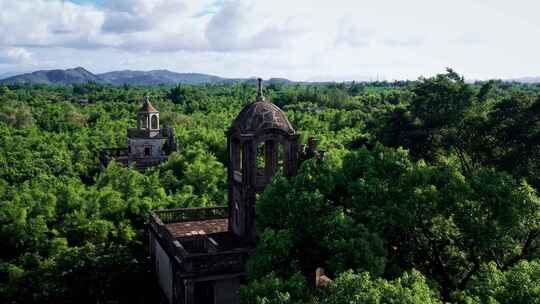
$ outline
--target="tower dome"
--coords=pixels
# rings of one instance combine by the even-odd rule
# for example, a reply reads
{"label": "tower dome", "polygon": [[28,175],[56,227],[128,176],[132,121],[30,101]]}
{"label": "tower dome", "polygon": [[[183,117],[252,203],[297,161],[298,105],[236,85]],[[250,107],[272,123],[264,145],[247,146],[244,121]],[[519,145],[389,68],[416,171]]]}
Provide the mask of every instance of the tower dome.
{"label": "tower dome", "polygon": [[264,129],[278,129],[290,134],[294,134],[295,131],[285,114],[279,107],[272,103],[266,101],[262,91],[262,79],[258,78],[258,92],[256,101],[245,106],[239,114],[232,124],[231,129],[240,131],[242,133],[255,133]]}

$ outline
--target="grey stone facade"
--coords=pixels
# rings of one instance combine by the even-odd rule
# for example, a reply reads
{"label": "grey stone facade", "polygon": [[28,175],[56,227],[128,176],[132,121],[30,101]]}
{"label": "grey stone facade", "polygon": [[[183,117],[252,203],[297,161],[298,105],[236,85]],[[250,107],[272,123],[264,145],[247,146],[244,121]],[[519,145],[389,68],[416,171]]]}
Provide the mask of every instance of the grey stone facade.
{"label": "grey stone facade", "polygon": [[176,150],[176,143],[174,135],[174,129],[167,126],[164,128],[160,128],[159,113],[151,103],[148,97],[146,97],[141,108],[137,114],[137,128],[132,128],[127,130],[127,148],[105,149],[101,152],[100,159],[103,168],[105,167],[113,160],[126,165],[132,166],[141,171],[167,160],[170,153]]}

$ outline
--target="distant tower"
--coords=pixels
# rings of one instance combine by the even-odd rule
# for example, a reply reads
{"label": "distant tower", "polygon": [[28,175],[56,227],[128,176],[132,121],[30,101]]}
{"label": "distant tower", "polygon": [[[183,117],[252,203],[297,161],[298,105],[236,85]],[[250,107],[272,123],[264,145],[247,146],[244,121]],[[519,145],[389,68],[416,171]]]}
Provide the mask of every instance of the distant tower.
{"label": "distant tower", "polygon": [[136,169],[143,171],[149,167],[154,166],[168,159],[168,155],[176,150],[176,143],[174,129],[168,126],[160,129],[159,113],[151,103],[148,96],[146,96],[141,107],[137,113],[137,128],[131,128],[127,130],[127,148],[108,148],[101,151],[99,156],[102,169],[105,169],[112,160],[125,165],[134,165]]}
{"label": "distant tower", "polygon": [[281,168],[286,176],[295,175],[299,164],[299,146],[298,142],[299,136],[294,129],[283,111],[273,103],[266,101],[262,89],[262,79],[259,78],[256,101],[245,106],[234,121],[227,133],[228,139],[229,163],[228,174],[229,194],[229,231],[246,240],[252,242],[256,240],[255,221],[255,206],[256,194],[261,193],[270,182],[275,173]]}
{"label": "distant tower", "polygon": [[147,95],[144,100],[142,108],[138,111],[137,116],[137,129],[141,130],[145,130],[154,132],[159,131],[159,113],[153,106],[150,102],[149,98]]}
{"label": "distant tower", "polygon": [[168,127],[164,128],[160,128],[159,113],[155,107],[151,103],[147,95],[143,101],[143,105],[137,113],[137,129],[128,129],[128,164],[135,163],[138,169],[145,169],[150,166],[158,164],[166,159],[170,151],[175,149],[174,140],[174,133],[173,129]]}

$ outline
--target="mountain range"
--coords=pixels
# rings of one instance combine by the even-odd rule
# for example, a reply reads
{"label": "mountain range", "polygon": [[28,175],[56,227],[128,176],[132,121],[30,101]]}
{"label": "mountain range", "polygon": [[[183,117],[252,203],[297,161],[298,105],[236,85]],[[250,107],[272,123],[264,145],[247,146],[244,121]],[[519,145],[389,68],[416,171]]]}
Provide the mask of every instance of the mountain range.
{"label": "mountain range", "polygon": [[517,78],[509,80],[510,81],[524,83],[540,83],[540,77],[520,77],[522,78]]}
{"label": "mountain range", "polygon": [[[21,74],[11,73],[6,73],[0,74],[0,84],[19,84],[26,83],[35,84],[66,85],[79,84],[93,82],[101,84],[122,85],[156,85],[163,84],[167,85],[182,84],[198,85],[203,84],[225,84],[245,82],[254,83],[256,77],[244,78],[226,78],[209,74],[193,73],[179,73],[166,70],[156,70],[146,71],[126,70],[95,74],[82,67],[77,67],[71,69],[39,70],[34,72]],[[540,77],[523,77],[521,78],[508,79],[502,80],[509,82],[534,83],[540,83]],[[284,78],[272,78],[266,81],[267,84],[277,83],[282,84],[288,84],[307,83],[303,82],[292,81]],[[345,80],[339,81],[323,81],[315,80],[307,82],[320,84],[332,82],[346,82]]]}
{"label": "mountain range", "polygon": [[[225,78],[213,75],[196,73],[179,73],[166,70],[138,71],[128,70],[116,71],[99,74],[94,74],[82,67],[78,67],[70,69],[43,70],[17,75],[10,75],[9,77],[2,79],[0,74],[0,84],[20,84],[24,83],[37,84],[62,85],[80,84],[84,83],[93,82],[103,84],[122,85],[126,84],[131,85],[155,85],[164,84],[168,85],[179,84],[188,84],[192,85],[209,84],[246,82],[253,82],[255,78]],[[282,78],[273,78],[267,81],[273,83],[293,83],[292,81]]]}

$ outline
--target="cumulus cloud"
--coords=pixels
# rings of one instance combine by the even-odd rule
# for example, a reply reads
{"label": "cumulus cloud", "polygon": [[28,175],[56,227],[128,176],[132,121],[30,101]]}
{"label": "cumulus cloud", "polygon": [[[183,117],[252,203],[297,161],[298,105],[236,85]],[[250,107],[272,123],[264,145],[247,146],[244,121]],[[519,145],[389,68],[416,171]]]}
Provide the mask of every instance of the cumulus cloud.
{"label": "cumulus cloud", "polygon": [[91,6],[81,6],[68,2],[63,4],[59,1],[32,0],[20,1],[0,0],[0,9],[2,13],[0,19],[0,45],[45,47],[50,46],[63,46],[84,47],[90,45],[98,44],[100,39],[100,28],[104,20],[104,13]]}
{"label": "cumulus cloud", "polygon": [[136,0],[128,1],[124,0],[116,1],[106,1],[104,6],[105,22],[102,28],[104,34],[114,38],[114,47],[135,52],[144,52],[151,51],[155,52],[194,51],[204,51],[209,47],[203,33],[207,20],[193,17],[200,5],[204,5],[209,2],[205,0],[198,1],[199,5],[193,5],[190,1],[168,0]]}
{"label": "cumulus cloud", "polygon": [[[67,47],[77,49],[120,48],[136,52],[147,51],[169,52],[174,51],[209,51],[224,52],[246,49],[255,49],[276,48],[284,45],[287,38],[294,35],[294,31],[275,25],[264,27],[250,16],[253,10],[253,6],[240,1],[215,2],[204,0],[197,1],[173,0],[107,0],[102,6],[82,5],[54,0],[28,0],[22,1],[0,0],[0,9],[5,12],[0,21],[0,45],[6,45],[30,47]],[[211,7],[216,13],[201,16],[200,12]]]}
{"label": "cumulus cloud", "polygon": [[0,64],[26,64],[31,62],[32,58],[31,53],[26,50],[22,48],[10,47],[0,48]]}
{"label": "cumulus cloud", "polygon": [[206,35],[212,47],[221,50],[228,50],[240,47],[241,37],[240,37],[243,27],[246,23],[247,19],[245,14],[242,14],[243,10],[238,2],[227,2],[211,19],[206,30]]}
{"label": "cumulus cloud", "polygon": [[171,17],[176,17],[176,19],[181,19],[186,18],[187,6],[184,1],[172,0],[110,0],[105,2],[104,6],[105,18],[105,22],[102,29],[106,32],[119,33],[146,31],[159,28],[161,23],[170,21]]}
{"label": "cumulus cloud", "polygon": [[366,27],[362,28],[358,25],[356,23],[352,22],[353,18],[349,17],[345,17],[340,20],[336,35],[336,39],[335,44],[338,46],[349,46],[355,48],[368,46],[370,44],[374,34],[374,29]]}
{"label": "cumulus cloud", "polygon": [[246,0],[100,0],[98,5],[89,0],[83,5],[67,0],[0,0],[0,56],[3,68],[7,65],[14,67],[36,63],[36,67],[63,67],[83,65],[98,72],[122,68],[169,68],[184,71],[208,72],[234,77],[253,75],[281,76],[302,79],[323,75],[337,79],[339,75],[361,75],[394,78],[409,78],[441,71],[449,65],[471,77],[480,78],[490,75],[504,77],[525,74],[538,74],[535,64],[540,45],[533,37],[540,35],[540,21],[534,13],[540,9],[540,1],[522,0],[519,6],[508,6],[504,0],[456,0],[449,2],[418,0],[402,1],[388,0],[370,1],[344,0],[321,1],[305,0],[278,0],[268,1]]}
{"label": "cumulus cloud", "polygon": [[145,30],[152,27],[151,19],[144,19],[139,16],[125,12],[118,12],[112,11],[107,14],[107,17],[102,29],[106,32],[118,33],[135,32]]}

